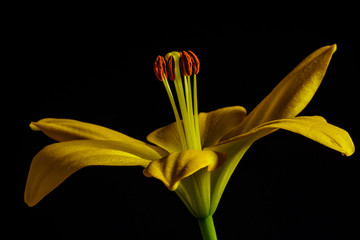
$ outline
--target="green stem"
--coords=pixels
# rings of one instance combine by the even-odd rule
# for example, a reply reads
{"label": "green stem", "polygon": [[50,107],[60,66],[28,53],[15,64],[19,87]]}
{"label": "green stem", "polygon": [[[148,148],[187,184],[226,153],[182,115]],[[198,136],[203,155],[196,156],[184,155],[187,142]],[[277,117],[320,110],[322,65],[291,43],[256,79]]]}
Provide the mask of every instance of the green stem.
{"label": "green stem", "polygon": [[203,239],[204,240],[217,240],[217,237],[213,220],[212,216],[211,215],[203,219],[198,219],[199,224],[201,231]]}

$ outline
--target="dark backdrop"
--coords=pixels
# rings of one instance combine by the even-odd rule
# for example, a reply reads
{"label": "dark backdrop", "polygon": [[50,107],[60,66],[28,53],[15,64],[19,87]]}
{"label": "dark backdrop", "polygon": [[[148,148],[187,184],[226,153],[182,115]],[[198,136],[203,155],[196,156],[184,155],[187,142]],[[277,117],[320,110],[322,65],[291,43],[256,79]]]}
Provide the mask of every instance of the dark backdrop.
{"label": "dark backdrop", "polygon": [[[54,8],[29,14],[22,18],[16,31],[14,53],[19,66],[12,76],[15,84],[11,88],[18,102],[12,116],[16,119],[16,136],[21,148],[17,149],[15,157],[16,167],[15,220],[12,224],[17,233],[39,238],[100,236],[104,239],[201,239],[196,221],[187,211],[175,194],[167,190],[160,181],[143,177],[141,167],[89,167],[76,173],[33,208],[27,207],[22,198],[31,158],[44,146],[53,142],[41,133],[30,131],[28,123],[47,117],[70,118],[106,126],[142,140],[152,131],[173,121],[173,114],[163,87],[153,74],[152,65],[157,55],[163,55],[172,50],[193,50],[198,56],[201,63],[199,78],[199,111],[210,111],[225,106],[242,105],[250,112],[271,90],[274,86],[306,56],[322,46],[337,43],[338,47],[321,87],[311,102],[301,115],[322,115],[330,122],[349,131],[356,145],[359,143],[358,110],[359,51],[354,22],[335,16],[323,19],[308,18],[313,12],[302,12],[306,19],[290,20],[289,16],[278,15],[271,18],[246,17],[241,14],[223,17],[226,12],[204,16],[190,11],[178,15],[165,12],[148,12],[144,15],[135,11],[129,17],[126,10],[115,11],[109,7],[101,10],[58,10]],[[358,194],[359,174],[358,152],[349,158],[302,137],[283,131],[279,131],[255,143],[243,158],[229,183],[214,217],[219,239],[350,239],[346,236],[358,236],[359,198]]]}

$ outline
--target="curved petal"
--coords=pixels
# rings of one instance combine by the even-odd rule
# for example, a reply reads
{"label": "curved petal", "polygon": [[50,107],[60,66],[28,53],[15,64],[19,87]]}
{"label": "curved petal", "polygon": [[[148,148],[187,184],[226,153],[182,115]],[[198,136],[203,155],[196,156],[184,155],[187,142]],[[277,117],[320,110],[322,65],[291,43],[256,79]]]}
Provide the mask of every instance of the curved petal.
{"label": "curved petal", "polygon": [[54,189],[73,173],[84,167],[89,166],[101,165],[106,166],[142,166],[146,167],[152,160],[158,159],[164,157],[164,151],[160,148],[143,143],[133,142],[104,141],[96,140],[79,140],[75,141],[70,141],[52,144],[47,146],[38,153],[34,158],[31,164],[25,190],[25,201],[29,206],[33,206]]}
{"label": "curved petal", "polygon": [[35,131],[41,131],[45,134],[51,138],[58,141],[81,140],[87,139],[92,140],[104,140],[127,141],[140,141],[119,132],[112,130],[108,128],[93,124],[69,119],[46,118],[36,122],[32,122],[30,125],[31,129]]}
{"label": "curved petal", "polygon": [[315,141],[325,146],[340,152],[345,155],[349,156],[353,154],[355,150],[354,144],[351,138],[348,133],[344,130],[331,124],[327,123],[325,119],[319,116],[314,116],[310,117],[299,117],[288,119],[280,119],[272,121],[267,122],[251,130],[247,133],[237,136],[221,143],[219,145],[243,140],[244,139],[249,139],[250,143],[276,130],[281,129],[287,130],[299,134]]}
{"label": "curved petal", "polygon": [[[207,147],[218,143],[222,138],[224,136],[231,131],[232,131],[235,126],[238,126],[245,117],[246,115],[246,111],[244,107],[238,106],[231,107],[227,107],[215,110],[208,113],[199,113],[199,126],[202,144],[203,147]],[[178,152],[182,151],[180,139],[176,123],[173,123],[166,126],[156,130],[148,135],[147,138],[148,141],[161,147],[165,149],[170,152]]]}
{"label": "curved petal", "polygon": [[200,131],[202,144],[203,148],[214,145],[220,142],[220,141],[225,135],[231,131],[242,122],[246,115],[246,111],[244,107],[238,106],[231,107],[227,107],[223,108],[207,113],[199,113],[199,121]]}
{"label": "curved petal", "polygon": [[174,122],[164,127],[158,129],[152,132],[147,136],[147,140],[152,143],[168,151],[169,153],[174,152],[180,152],[182,151],[182,147],[178,130],[176,122]]}
{"label": "curved petal", "polygon": [[311,54],[307,57],[292,71],[283,79],[261,103],[253,110],[232,135],[233,136],[243,133],[265,122],[277,119],[288,118],[292,118],[299,114],[308,104],[317,90],[324,76],[332,56],[336,49],[335,43],[334,45],[322,47]]}
{"label": "curved petal", "polygon": [[327,123],[324,118],[317,116],[311,117],[300,117],[289,119],[281,119],[267,122],[249,131],[248,133],[242,134],[205,149],[206,150],[225,152],[227,153],[227,159],[224,164],[213,172],[211,176],[212,199],[211,206],[211,213],[215,212],[215,211],[225,187],[237,165],[250,146],[257,140],[279,129],[287,130],[302,135],[326,146],[340,152],[348,157],[354,153],[355,149],[352,139],[346,131],[333,125]]}
{"label": "curved petal", "polygon": [[192,150],[189,150],[181,152],[176,152],[172,153],[165,157],[161,159],[152,161],[148,166],[143,172],[145,176],[150,177],[154,177],[160,180],[167,186],[169,190],[174,191],[177,187],[182,179],[191,175],[197,171],[205,167],[208,167],[208,171],[212,171],[219,167],[225,160],[227,154],[210,151]]}

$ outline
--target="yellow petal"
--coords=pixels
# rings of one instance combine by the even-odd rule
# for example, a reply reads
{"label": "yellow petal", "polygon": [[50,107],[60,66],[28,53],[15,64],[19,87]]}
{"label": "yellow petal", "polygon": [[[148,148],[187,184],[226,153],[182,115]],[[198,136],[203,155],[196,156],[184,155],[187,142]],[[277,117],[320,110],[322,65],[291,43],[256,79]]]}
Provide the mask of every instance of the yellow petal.
{"label": "yellow petal", "polygon": [[344,130],[331,124],[327,123],[325,119],[319,116],[313,116],[311,117],[299,117],[288,119],[280,119],[272,121],[267,122],[251,130],[247,133],[238,136],[223,142],[222,144],[234,142],[239,141],[244,139],[248,139],[252,142],[276,130],[281,129],[287,130],[302,135],[319,143],[325,146],[340,152],[345,155],[349,156],[353,154],[355,150],[354,144],[351,138],[348,133]]}
{"label": "yellow petal", "polygon": [[[219,142],[223,136],[232,131],[234,127],[241,123],[246,115],[246,111],[243,107],[237,106],[227,107],[223,108],[207,113],[199,113],[199,124],[202,146],[205,147],[213,145]],[[176,123],[173,123],[166,126],[156,130],[148,135],[147,140],[152,143],[157,145],[165,149],[169,152],[180,152],[182,149],[179,135]]]}
{"label": "yellow petal", "polygon": [[176,152],[172,153],[165,157],[161,159],[152,161],[143,171],[145,176],[150,177],[154,177],[160,180],[167,186],[169,190],[174,191],[177,187],[182,179],[191,175],[199,170],[203,168],[208,167],[208,171],[212,171],[219,167],[225,160],[226,156],[224,153],[219,153],[211,151],[189,150],[182,152]]}
{"label": "yellow petal", "polygon": [[139,141],[119,132],[112,130],[108,128],[93,124],[79,121],[76,120],[66,119],[46,118],[36,122],[32,122],[30,125],[31,129],[35,131],[41,131],[48,136],[58,141],[80,140],[84,139],[95,140],[104,140],[127,141]]}
{"label": "yellow petal", "polygon": [[283,79],[261,103],[253,110],[243,122],[237,132],[233,132],[233,136],[247,131],[265,122],[277,119],[288,118],[292,118],[299,114],[308,104],[317,90],[324,76],[332,56],[336,49],[336,45],[322,47],[317,50],[304,59],[298,66]]}
{"label": "yellow petal", "polygon": [[212,173],[211,180],[212,193],[211,204],[211,214],[215,211],[225,187],[237,165],[249,147],[257,140],[279,129],[287,130],[304,136],[348,156],[352,155],[354,153],[355,149],[352,139],[346,131],[328,123],[324,118],[317,116],[313,116],[311,117],[299,117],[288,119],[281,119],[267,122],[253,129],[248,132],[226,140],[216,145],[206,148],[206,150],[222,152],[227,152],[227,159],[223,165]]}
{"label": "yellow petal", "polygon": [[162,158],[165,154],[163,149],[143,143],[134,142],[90,140],[77,140],[52,144],[41,150],[34,158],[31,164],[28,176],[25,192],[25,201],[29,206],[33,206],[54,189],[73,173],[84,167],[100,165],[107,166],[147,166],[151,160]]}
{"label": "yellow petal", "polygon": [[182,147],[178,130],[176,123],[177,122],[175,122],[163,127],[158,129],[152,132],[147,136],[147,140],[152,143],[168,151],[169,153],[174,152],[178,152],[182,151]]}
{"label": "yellow petal", "polygon": [[227,107],[223,108],[207,113],[200,113],[199,118],[200,133],[201,137],[202,145],[204,148],[219,143],[222,138],[240,124],[246,115],[246,109],[240,106],[234,106],[232,107]]}

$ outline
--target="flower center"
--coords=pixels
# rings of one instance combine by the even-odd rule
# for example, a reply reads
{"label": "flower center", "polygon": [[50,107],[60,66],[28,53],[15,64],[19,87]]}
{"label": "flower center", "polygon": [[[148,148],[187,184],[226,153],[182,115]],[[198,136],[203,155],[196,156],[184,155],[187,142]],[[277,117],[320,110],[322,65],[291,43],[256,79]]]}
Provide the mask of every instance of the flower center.
{"label": "flower center", "polygon": [[[158,79],[163,82],[171,104],[175,117],[181,143],[183,151],[190,149],[202,150],[201,144],[198,115],[197,90],[197,79],[196,77],[199,71],[200,64],[196,55],[191,51],[183,51],[181,52],[170,52],[165,57],[159,56],[156,59],[154,65],[154,72]],[[173,82],[177,98],[177,101],[175,101],[168,78]]]}

